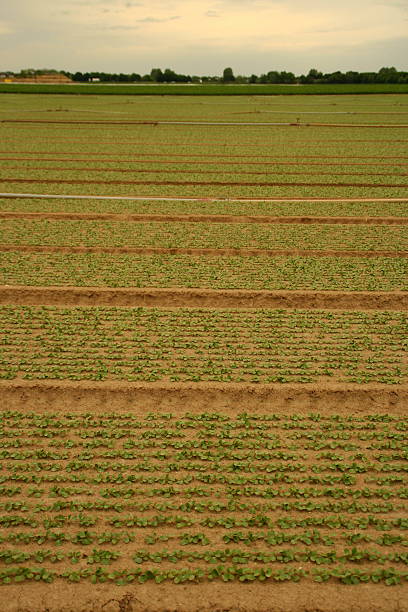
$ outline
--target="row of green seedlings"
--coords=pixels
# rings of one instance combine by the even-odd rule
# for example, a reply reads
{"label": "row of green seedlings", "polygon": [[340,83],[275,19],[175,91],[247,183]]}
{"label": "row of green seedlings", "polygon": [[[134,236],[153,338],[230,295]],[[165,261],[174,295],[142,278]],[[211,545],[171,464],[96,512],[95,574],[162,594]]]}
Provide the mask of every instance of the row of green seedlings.
{"label": "row of green seedlings", "polygon": [[[10,527],[23,526],[38,527],[41,523],[46,527],[57,527],[74,522],[78,522],[82,525],[92,526],[98,523],[98,517],[87,516],[81,512],[98,511],[105,511],[123,515],[120,518],[111,517],[104,519],[106,523],[116,528],[125,527],[137,527],[141,528],[154,527],[161,525],[174,525],[178,527],[200,525],[211,528],[220,527],[224,528],[261,526],[274,527],[276,521],[269,516],[261,515],[238,517],[231,516],[217,517],[208,516],[202,519],[197,519],[186,514],[168,514],[169,510],[180,509],[185,512],[188,506],[184,505],[180,508],[167,503],[157,504],[158,513],[148,518],[140,515],[141,510],[150,510],[150,507],[137,508],[137,514],[123,514],[125,507],[118,503],[98,502],[60,502],[53,507],[53,512],[72,511],[81,511],[79,517],[65,516],[41,519],[31,514],[18,514],[10,512],[0,516],[0,525],[5,528]],[[274,510],[288,513],[296,511],[306,513],[317,512],[324,513],[371,514],[387,514],[405,511],[406,505],[387,503],[327,502],[323,501],[318,503],[310,502],[286,502],[275,506]],[[195,511],[208,514],[208,510],[204,507],[200,507]],[[43,512],[43,506],[38,504],[37,513]]]}
{"label": "row of green seedlings", "polygon": [[[250,561],[256,562],[269,563],[275,562],[279,563],[306,562],[326,565],[349,562],[358,563],[376,562],[382,565],[386,563],[397,563],[408,564],[408,553],[400,552],[383,553],[377,550],[367,550],[354,547],[340,551],[332,550],[326,551],[281,549],[274,552],[267,552],[263,551],[251,552],[240,549],[223,549],[199,551],[195,550],[167,549],[153,552],[143,549],[136,551],[132,557],[133,561],[139,565],[147,561],[158,563],[165,561],[176,563],[185,560],[192,562],[199,560],[211,564],[230,561],[234,564],[244,564]],[[72,551],[65,553],[52,550],[40,550],[33,552],[9,549],[0,551],[0,562],[5,564],[22,563],[33,561],[41,563],[47,560],[54,563],[68,559],[72,563],[78,563],[84,558],[87,564],[98,564],[109,565],[123,555],[115,551],[94,549],[90,554],[79,551]]]}
{"label": "row of green seedlings", "polygon": [[234,581],[244,582],[265,581],[269,580],[279,582],[289,581],[298,582],[303,578],[310,577],[316,582],[326,582],[332,580],[351,585],[357,585],[361,583],[383,583],[388,586],[398,585],[408,580],[408,572],[401,572],[391,568],[380,568],[372,571],[346,568],[316,569],[312,573],[302,568],[286,568],[279,570],[269,567],[263,568],[241,567],[220,565],[207,570],[190,568],[163,571],[156,569],[147,569],[137,568],[130,570],[122,570],[110,571],[100,567],[93,569],[83,569],[76,571],[69,570],[59,573],[43,568],[13,567],[0,571],[0,584],[20,583],[26,581],[42,581],[50,584],[57,578],[62,578],[72,582],[79,582],[83,579],[89,579],[92,584],[111,582],[121,586],[136,582],[141,583],[153,580],[157,583],[171,581],[176,584],[190,582],[212,581],[216,580],[225,582]]}
{"label": "row of green seedlings", "polygon": [[[352,533],[332,531],[330,536],[321,534],[318,530],[314,529],[297,533],[272,530],[257,532],[250,530],[242,531],[230,530],[222,535],[222,541],[226,544],[243,544],[250,546],[257,542],[262,542],[269,547],[285,544],[310,546],[315,543],[324,546],[333,546],[337,540],[344,540],[349,546],[358,543],[374,543],[379,546],[389,547],[398,544],[405,548],[408,544],[407,538],[400,533],[395,533],[390,530],[397,528],[404,530],[408,529],[408,523],[402,519],[396,519],[389,521],[382,519],[377,521],[368,522],[355,521],[349,524],[346,520],[340,527],[351,530],[359,529],[364,530]],[[127,544],[132,543],[139,539],[140,533],[125,531],[107,531],[96,533],[86,529],[75,533],[68,533],[48,529],[44,532],[10,532],[2,534],[0,538],[0,543],[9,542],[16,544],[37,544],[52,543],[59,546],[66,543],[71,543],[80,545],[111,544]],[[185,532],[180,534],[166,535],[160,535],[156,533],[145,536],[144,542],[147,546],[176,539],[179,545],[199,544],[205,546],[210,544],[209,536],[200,532],[196,533]],[[301,527],[316,527],[317,522],[308,521],[300,521],[296,524],[287,525],[282,518],[281,523],[282,529]],[[335,531],[340,525],[333,525],[334,521],[327,520],[317,527],[328,527]],[[382,534],[377,536],[364,531],[371,527]]]}
{"label": "row of green seedlings", "polygon": [[116,255],[113,261],[111,254],[84,253],[78,254],[6,252],[0,254],[1,284],[18,285],[64,285],[118,287],[178,287],[201,288],[270,290],[299,289],[364,291],[377,291],[406,290],[408,271],[406,258],[359,258],[355,260],[329,257],[275,257],[272,263],[263,256],[252,258],[239,256],[206,258],[181,255],[162,256],[152,255]]}

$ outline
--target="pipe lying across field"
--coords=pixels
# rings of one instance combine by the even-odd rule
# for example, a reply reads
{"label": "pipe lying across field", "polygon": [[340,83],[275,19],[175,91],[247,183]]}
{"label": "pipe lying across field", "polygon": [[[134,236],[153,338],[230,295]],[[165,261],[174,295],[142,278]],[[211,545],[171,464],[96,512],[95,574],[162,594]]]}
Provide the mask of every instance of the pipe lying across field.
{"label": "pipe lying across field", "polygon": [[335,203],[339,202],[343,203],[393,202],[408,202],[408,197],[380,198],[371,197],[369,198],[332,198],[294,197],[290,198],[264,197],[253,198],[249,197],[239,197],[235,198],[227,197],[195,197],[175,196],[171,197],[165,196],[124,196],[102,195],[52,194],[28,193],[0,193],[0,198],[21,199],[19,198],[37,199],[68,199],[109,200],[138,201],[155,201],[176,202],[180,201],[191,202],[246,202],[251,203],[274,202],[315,202],[319,203],[330,202]]}
{"label": "pipe lying across field", "polygon": [[273,126],[284,127],[299,127],[297,128],[311,127],[352,128],[408,128],[408,124],[378,124],[330,123],[319,123],[281,122],[241,122],[197,121],[183,120],[177,121],[155,120],[126,121],[94,120],[57,120],[35,119],[2,119],[0,123],[46,124],[90,125],[107,125],[112,127],[121,125],[148,126],[214,126],[255,127],[264,127]]}
{"label": "pipe lying across field", "polygon": [[352,291],[252,290],[239,289],[223,290],[179,288],[121,288],[54,286],[19,286],[1,285],[0,290],[0,304],[39,305],[136,307],[177,308],[181,307],[251,309],[266,308],[294,308],[344,310],[408,310],[408,291]]}

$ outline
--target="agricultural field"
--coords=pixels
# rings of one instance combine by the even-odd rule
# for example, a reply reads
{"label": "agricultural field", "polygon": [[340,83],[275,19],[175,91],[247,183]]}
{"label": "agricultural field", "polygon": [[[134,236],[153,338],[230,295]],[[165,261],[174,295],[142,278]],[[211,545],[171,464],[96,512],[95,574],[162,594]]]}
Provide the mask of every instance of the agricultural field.
{"label": "agricultural field", "polygon": [[191,581],[312,581],[323,583],[331,579],[344,584],[379,583],[391,586],[407,580],[406,497],[406,424],[402,418],[385,415],[354,417],[294,414],[290,416],[206,413],[97,415],[16,413],[4,412],[1,424],[1,457],[4,463],[1,479],[2,502],[0,523],[7,531],[2,538],[0,581],[7,584],[18,577],[20,582],[36,579],[48,583],[58,578],[73,582],[85,580],[95,583],[111,581],[119,585],[145,581],[185,583]]}
{"label": "agricultural field", "polygon": [[120,253],[115,254],[99,252],[77,253],[0,251],[0,284],[8,285],[43,286],[112,287],[121,288],[130,287],[185,288],[266,290],[408,291],[408,259],[403,257],[365,257],[343,258],[328,256],[276,256],[272,258],[266,256],[248,257],[240,255],[214,256]]}
{"label": "agricultural field", "polygon": [[248,97],[253,95],[260,96],[286,96],[311,95],[315,96],[320,94],[329,95],[341,95],[366,94],[370,95],[408,93],[408,84],[385,83],[353,84],[315,84],[298,86],[286,85],[267,85],[259,84],[226,86],[222,84],[201,85],[185,84],[170,85],[164,84],[126,84],[80,83],[76,82],[68,85],[50,84],[37,84],[27,85],[19,83],[0,83],[0,93],[16,94],[43,94],[75,96],[81,95],[90,96],[136,96],[140,95],[159,96],[167,95],[176,96],[243,96]]}
{"label": "agricultural field", "polygon": [[283,225],[248,223],[208,223],[194,222],[193,227],[191,223],[179,222],[147,222],[133,223],[129,228],[129,222],[121,221],[67,220],[37,219],[0,219],[0,240],[3,245],[13,246],[98,247],[150,247],[166,249],[183,248],[265,249],[270,250],[285,249],[330,250],[391,251],[396,253],[408,250],[408,233],[406,225],[363,225],[317,224],[307,225],[299,224]]}
{"label": "agricultural field", "polygon": [[41,95],[34,93],[0,95],[0,459],[0,591],[3,612],[272,612],[350,612],[406,612],[407,558],[408,253],[408,98],[404,95],[265,95],[190,95]]}
{"label": "agricultural field", "polygon": [[3,345],[0,352],[0,378],[97,380],[158,381],[204,381],[270,383],[299,382],[379,382],[391,384],[406,383],[408,374],[406,353],[408,330],[405,314],[396,312],[341,312],[289,310],[221,311],[193,309],[170,311],[160,309],[86,308],[28,307],[0,306],[0,319],[3,332]]}
{"label": "agricultural field", "polygon": [[176,198],[169,201],[160,198],[148,200],[140,199],[117,200],[111,199],[85,199],[15,197],[9,198],[0,197],[1,210],[3,214],[36,213],[85,214],[84,210],[89,214],[141,215],[145,214],[164,215],[171,217],[178,215],[210,215],[214,217],[228,216],[229,219],[242,217],[246,220],[259,217],[293,217],[344,218],[355,217],[369,219],[377,218],[380,225],[382,218],[394,217],[405,224],[408,217],[408,210],[405,201],[372,201],[364,202],[331,200],[327,201],[302,200],[298,201],[247,201],[214,200],[210,198],[189,200],[181,198]]}

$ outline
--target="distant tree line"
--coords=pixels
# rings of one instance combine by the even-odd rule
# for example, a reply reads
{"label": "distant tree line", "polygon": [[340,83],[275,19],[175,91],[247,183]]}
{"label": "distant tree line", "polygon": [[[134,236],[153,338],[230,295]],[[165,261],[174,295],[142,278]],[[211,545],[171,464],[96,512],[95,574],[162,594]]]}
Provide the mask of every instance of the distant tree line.
{"label": "distant tree line", "polygon": [[[210,83],[239,84],[328,84],[383,83],[408,83],[408,71],[399,71],[394,67],[383,67],[377,72],[361,72],[355,71],[324,73],[313,68],[305,75],[296,76],[292,72],[272,70],[260,75],[253,74],[249,76],[239,75],[235,76],[231,67],[226,67],[221,76],[200,76],[179,74],[168,68],[164,70],[154,67],[149,74],[141,75],[137,73],[127,74],[123,73],[89,72],[74,72],[60,71],[76,82],[127,83]],[[26,69],[17,74],[6,70],[5,75],[25,77],[42,74],[59,72],[53,69]]]}

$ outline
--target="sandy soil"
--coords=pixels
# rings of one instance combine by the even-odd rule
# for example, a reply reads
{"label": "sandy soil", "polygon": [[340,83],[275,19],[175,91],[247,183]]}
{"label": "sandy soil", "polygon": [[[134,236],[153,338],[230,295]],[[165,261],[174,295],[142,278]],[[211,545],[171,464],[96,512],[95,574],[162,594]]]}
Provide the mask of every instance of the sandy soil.
{"label": "sandy soil", "polygon": [[323,586],[319,585],[267,583],[257,584],[222,584],[216,583],[188,585],[154,584],[147,583],[134,586],[120,587],[102,584],[98,585],[81,584],[69,585],[57,581],[49,585],[34,584],[2,586],[1,591],[2,599],[1,606],[2,612],[267,612],[404,612],[408,611],[407,588],[402,586],[388,587],[374,584],[354,586],[326,584]]}
{"label": "sandy soil", "polygon": [[264,290],[224,290],[173,288],[124,288],[36,286],[20,286],[0,285],[0,304],[41,305],[86,306],[161,307],[237,308],[241,309],[256,308],[291,308],[365,310],[408,310],[408,292],[404,291],[383,292],[365,291],[317,291],[283,290],[272,291]]}
{"label": "sandy soil", "polygon": [[0,381],[0,390],[2,401],[17,410],[27,410],[44,411],[57,409],[86,411],[99,413],[108,411],[135,410],[139,412],[163,409],[167,412],[175,410],[198,412],[213,410],[237,409],[241,412],[257,410],[307,412],[305,413],[321,411],[343,415],[358,414],[373,411],[382,411],[405,415],[408,402],[408,385],[367,384],[363,385],[357,384],[275,384],[201,383],[143,383],[52,381],[53,382],[16,380],[10,381],[4,380]]}

